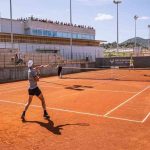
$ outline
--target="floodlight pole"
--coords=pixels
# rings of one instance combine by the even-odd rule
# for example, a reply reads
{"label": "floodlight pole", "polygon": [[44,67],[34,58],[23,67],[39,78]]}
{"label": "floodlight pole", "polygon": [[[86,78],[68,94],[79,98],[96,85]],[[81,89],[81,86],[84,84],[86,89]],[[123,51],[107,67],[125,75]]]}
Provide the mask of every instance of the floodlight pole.
{"label": "floodlight pole", "polygon": [[10,17],[11,29],[11,47],[13,51],[13,33],[12,28],[13,30],[12,26],[12,22],[13,24],[12,19],[12,0],[10,0]]}
{"label": "floodlight pole", "polygon": [[115,2],[113,3],[117,5],[117,54],[119,52],[118,48],[119,50],[118,46],[119,48],[118,44],[119,46],[119,21],[118,17],[119,19],[118,15],[119,11],[118,10],[118,4],[122,3],[120,2],[122,1],[116,0],[112,1]]}
{"label": "floodlight pole", "polygon": [[70,39],[70,43],[71,57],[71,61],[73,59],[72,48],[72,0],[70,0],[70,26],[71,24],[70,29],[70,37],[71,35]]}
{"label": "floodlight pole", "polygon": [[2,28],[1,21],[1,11],[0,13],[0,32],[2,32]]}
{"label": "floodlight pole", "polygon": [[150,49],[150,25],[148,25],[149,33],[148,46],[149,51]]}
{"label": "floodlight pole", "polygon": [[136,49],[136,22],[139,17],[136,15],[134,16],[135,24],[135,35],[134,46]]}

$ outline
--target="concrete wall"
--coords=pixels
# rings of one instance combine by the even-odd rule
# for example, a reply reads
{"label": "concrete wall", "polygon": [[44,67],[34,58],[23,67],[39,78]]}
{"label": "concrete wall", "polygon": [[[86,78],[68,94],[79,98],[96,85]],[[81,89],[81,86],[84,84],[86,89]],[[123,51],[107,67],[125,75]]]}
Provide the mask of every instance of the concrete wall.
{"label": "concrete wall", "polygon": [[[1,68],[0,71],[0,83],[9,82],[21,80],[26,80],[27,78],[27,74],[28,68],[26,67],[17,67],[15,68]],[[57,69],[55,68],[51,69],[53,68],[45,68],[41,70],[41,77],[48,76],[46,77],[55,76],[57,75]],[[63,74],[76,73],[81,71],[76,69],[72,69],[68,68],[70,69],[65,69],[63,70]],[[69,67],[87,67],[89,66],[90,68],[90,65],[80,64],[67,64],[64,66]]]}
{"label": "concrete wall", "polygon": [[[15,49],[19,49],[21,53],[22,52],[34,52],[38,49],[45,50],[43,49],[48,50],[60,50],[61,55],[65,58],[66,58],[70,59],[71,55],[70,50],[70,45],[62,45],[46,44],[40,44],[24,43],[14,43],[14,47]],[[103,57],[103,49],[102,47],[94,46],[74,46],[74,45],[72,46],[73,58],[76,59],[76,58],[81,59],[79,58],[83,59],[87,56],[92,60],[90,61],[95,61],[95,58],[98,57]],[[11,44],[9,43],[0,42],[0,47],[3,48],[11,48]]]}
{"label": "concrete wall", "polygon": [[[12,28],[13,33],[20,34],[25,34],[24,25],[24,23],[20,21],[14,20],[13,19]],[[11,23],[9,19],[5,19],[1,18],[0,20],[1,32],[8,33],[12,32],[11,31]]]}

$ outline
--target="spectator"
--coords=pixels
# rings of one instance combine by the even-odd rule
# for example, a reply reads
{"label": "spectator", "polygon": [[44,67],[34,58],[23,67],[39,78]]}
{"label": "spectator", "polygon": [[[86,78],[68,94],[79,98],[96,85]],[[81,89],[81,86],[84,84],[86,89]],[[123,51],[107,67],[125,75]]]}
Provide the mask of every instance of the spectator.
{"label": "spectator", "polygon": [[89,29],[93,29],[94,31],[94,28],[89,26],[82,25],[78,25],[74,24],[75,25],[68,23],[67,23],[56,21],[55,22],[51,20],[46,19],[42,19],[36,18],[32,16],[28,18],[21,18],[16,20],[25,21],[23,22],[30,20],[34,21],[38,21],[48,23],[57,24],[67,26],[72,26],[82,28]]}
{"label": "spectator", "polygon": [[20,54],[19,53],[19,57],[17,53],[15,53],[15,63],[16,65],[21,64],[23,63],[23,59],[22,59]]}

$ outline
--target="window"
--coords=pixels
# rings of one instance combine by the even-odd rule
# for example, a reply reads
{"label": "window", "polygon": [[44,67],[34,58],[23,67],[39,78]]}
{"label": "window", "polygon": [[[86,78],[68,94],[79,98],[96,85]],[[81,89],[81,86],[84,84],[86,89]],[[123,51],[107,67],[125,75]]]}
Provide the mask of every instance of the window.
{"label": "window", "polygon": [[92,38],[89,39],[95,40],[95,36],[93,35],[89,36]]}
{"label": "window", "polygon": [[73,32],[73,38],[77,39],[75,38],[77,38],[77,34],[74,34]]}
{"label": "window", "polygon": [[71,33],[68,33],[68,38],[71,38]]}
{"label": "window", "polygon": [[53,36],[52,35],[51,31],[47,31],[49,37]]}
{"label": "window", "polygon": [[33,29],[32,32],[33,35],[37,35],[37,30],[35,29]]}
{"label": "window", "polygon": [[[71,33],[67,32],[53,31],[38,29],[33,29],[31,30],[30,28],[26,28],[28,29],[25,29],[25,34],[31,35],[29,34],[34,35],[43,36],[54,37],[69,38],[71,38]],[[72,33],[72,38],[75,39],[84,39],[95,40],[95,35],[88,34],[84,34]]]}
{"label": "window", "polygon": [[63,37],[65,38],[69,37],[68,36],[66,32],[63,32]]}
{"label": "window", "polygon": [[48,36],[48,31],[47,30],[43,30],[43,36]]}
{"label": "window", "polygon": [[57,32],[57,37],[62,37],[63,35],[63,33],[61,32]]}
{"label": "window", "polygon": [[81,34],[78,34],[78,38],[81,39]]}
{"label": "window", "polygon": [[40,35],[41,36],[42,34],[42,30],[40,29],[39,28],[37,32],[39,33],[36,35]]}
{"label": "window", "polygon": [[53,33],[53,37],[57,37],[57,32],[55,31],[51,32]]}

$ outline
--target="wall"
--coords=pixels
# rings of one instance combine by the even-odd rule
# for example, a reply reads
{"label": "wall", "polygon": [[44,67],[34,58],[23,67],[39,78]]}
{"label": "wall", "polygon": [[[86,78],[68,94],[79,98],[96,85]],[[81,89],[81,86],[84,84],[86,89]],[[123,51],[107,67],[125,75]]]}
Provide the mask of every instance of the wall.
{"label": "wall", "polygon": [[[22,52],[35,52],[37,48],[38,49],[42,49],[45,50],[43,49],[56,50],[60,50],[61,55],[65,58],[70,59],[71,55],[70,51],[71,51],[70,45],[62,45],[46,44],[39,44],[23,43],[14,43],[14,47],[15,49],[19,49],[21,53]],[[98,57],[103,57],[103,49],[102,47],[94,46],[74,46],[73,44],[72,48],[73,56],[74,59],[78,58],[78,59],[82,58],[80,59],[85,59],[86,55],[87,56],[93,61],[95,61],[95,58]],[[11,44],[9,43],[0,42],[0,47],[3,48],[11,48]]]}
{"label": "wall", "polygon": [[[27,78],[27,74],[28,68],[26,67],[18,67],[14,68],[14,67],[12,68],[1,68],[0,71],[0,83],[9,82],[22,80],[26,80]],[[56,77],[57,73],[57,69],[55,68],[51,69],[53,68],[44,68],[43,70],[42,68],[40,75],[41,73],[41,77],[47,76],[48,77],[53,76],[55,75]],[[70,68],[63,70],[63,74],[76,73],[81,71],[76,69],[71,69]],[[65,67],[88,67],[88,65],[82,64],[83,65],[79,64],[66,64]],[[90,65],[89,66],[90,68]]]}
{"label": "wall", "polygon": [[[13,33],[20,34],[24,34],[24,23],[20,21],[14,20],[13,19],[12,25],[12,29]],[[11,23],[9,19],[5,19],[1,18],[0,20],[1,28],[1,32],[8,33],[12,32],[11,31]]]}
{"label": "wall", "polygon": [[[111,58],[97,58],[96,61],[96,66],[99,67],[105,67],[116,66],[125,67],[129,67],[129,65],[130,57],[113,57]],[[134,67],[137,68],[143,68],[150,67],[150,56],[140,56],[142,57],[138,56],[140,57],[133,57],[134,63]]]}

